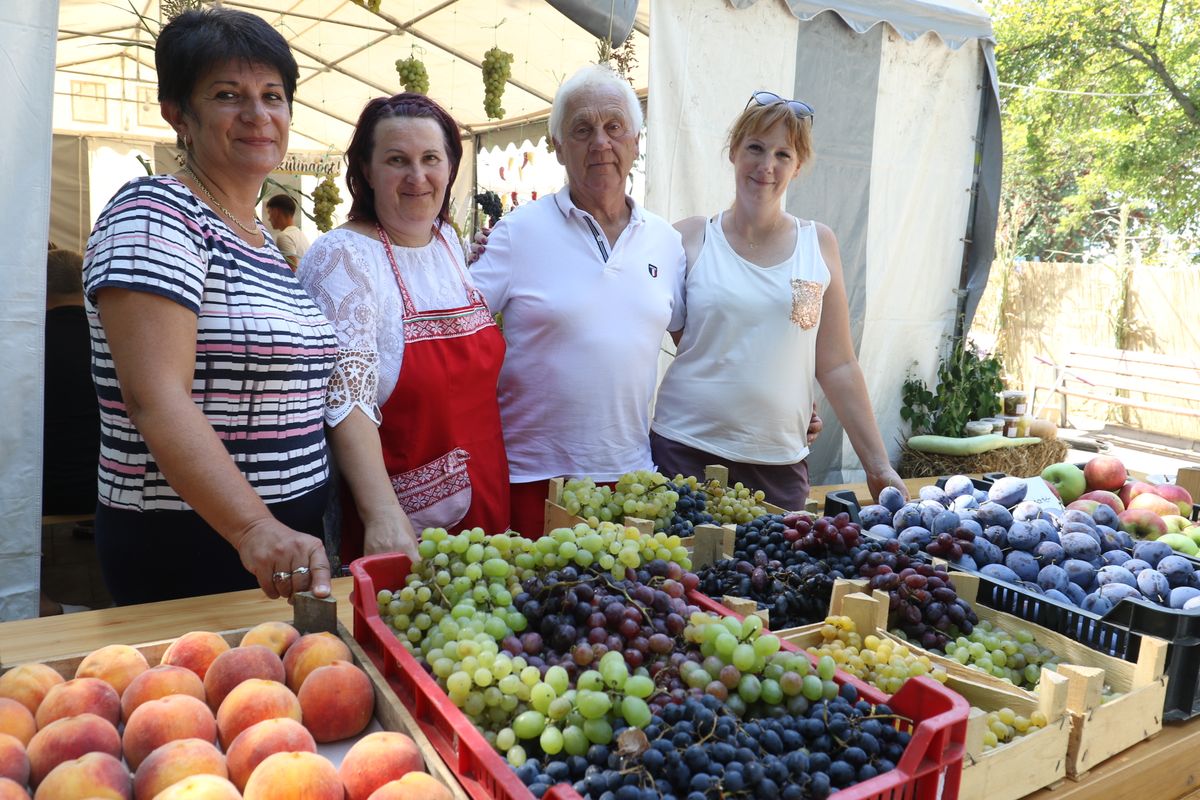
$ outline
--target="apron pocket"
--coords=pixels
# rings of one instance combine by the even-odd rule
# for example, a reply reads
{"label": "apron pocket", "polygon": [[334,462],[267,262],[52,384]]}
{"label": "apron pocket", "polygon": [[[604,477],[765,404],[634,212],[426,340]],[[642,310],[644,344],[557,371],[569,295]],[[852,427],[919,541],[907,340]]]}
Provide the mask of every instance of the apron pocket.
{"label": "apron pocket", "polygon": [[390,476],[390,480],[402,507],[407,514],[414,528],[419,532],[425,528],[440,527],[449,530],[466,516],[472,501],[472,490],[466,464],[471,455],[466,451],[457,448],[431,462],[406,472]]}

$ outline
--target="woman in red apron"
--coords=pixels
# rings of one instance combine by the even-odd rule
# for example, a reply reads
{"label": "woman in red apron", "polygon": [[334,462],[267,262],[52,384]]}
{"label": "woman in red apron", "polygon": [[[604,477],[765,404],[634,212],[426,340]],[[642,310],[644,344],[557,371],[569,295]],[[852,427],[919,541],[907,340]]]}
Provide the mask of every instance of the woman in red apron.
{"label": "woman in red apron", "polygon": [[509,522],[508,472],[495,389],[505,351],[504,340],[480,294],[471,283],[458,247],[452,247],[447,198],[463,152],[456,125],[446,112],[423,95],[405,94],[372,100],[363,111],[347,154],[347,183],[353,197],[349,222],[315,241],[296,273],[338,331],[340,352],[326,399],[329,439],[345,489],[342,506],[341,553],[343,564],[365,553],[400,551],[415,557],[417,533],[427,527],[444,527],[452,532],[477,526],[492,534],[506,530]]}

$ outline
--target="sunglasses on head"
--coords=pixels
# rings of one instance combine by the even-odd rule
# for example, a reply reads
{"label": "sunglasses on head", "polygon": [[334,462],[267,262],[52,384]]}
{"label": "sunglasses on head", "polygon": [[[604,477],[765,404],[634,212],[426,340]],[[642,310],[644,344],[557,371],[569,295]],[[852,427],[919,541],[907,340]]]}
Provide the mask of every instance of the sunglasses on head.
{"label": "sunglasses on head", "polygon": [[769,106],[784,102],[790,111],[799,119],[811,122],[815,114],[813,108],[802,101],[784,98],[772,92],[764,91],[755,91],[748,102],[747,107],[752,103],[762,106]]}

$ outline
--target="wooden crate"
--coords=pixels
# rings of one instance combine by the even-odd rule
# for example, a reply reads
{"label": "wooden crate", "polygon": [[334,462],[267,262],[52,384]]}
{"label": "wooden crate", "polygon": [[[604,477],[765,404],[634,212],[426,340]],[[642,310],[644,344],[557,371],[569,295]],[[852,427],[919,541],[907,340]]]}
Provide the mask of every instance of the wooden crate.
{"label": "wooden crate", "polygon": [[[569,527],[585,522],[580,516],[570,514],[563,506],[561,497],[565,483],[564,477],[550,479],[545,508],[543,535],[556,528]],[[705,468],[704,482],[716,480],[723,486],[728,486],[729,469],[721,465],[710,465]],[[761,505],[769,514],[786,514],[791,512],[765,500]],[[625,517],[626,524],[633,524],[634,518]],[[810,510],[815,512],[816,506],[814,501]],[[686,542],[689,537],[684,537]]]}
{"label": "wooden crate", "polygon": [[[324,631],[335,633],[349,648],[353,662],[365,672],[371,681],[375,695],[375,719],[383,729],[405,733],[416,743],[425,762],[427,772],[448,788],[455,800],[470,800],[457,778],[434,748],[411,714],[388,685],[386,680],[350,633],[337,619],[335,602],[332,598],[318,599],[307,593],[300,593],[296,598],[294,626],[303,634]],[[89,654],[85,652],[61,657],[43,662],[68,680],[74,678],[80,662]],[[160,663],[164,652],[175,639],[172,638],[134,645],[152,667]],[[216,632],[232,647],[236,647],[250,627]],[[340,750],[344,743],[332,743]]]}
{"label": "wooden crate", "polygon": [[[1098,652],[1077,641],[1022,619],[975,603],[978,589],[978,577],[964,573],[954,573],[952,577],[958,595],[972,606],[979,618],[1010,631],[1020,628],[1030,631],[1036,642],[1061,656],[1057,673],[1068,677],[1067,711],[1072,720],[1066,772],[1068,777],[1077,778],[1099,763],[1161,731],[1167,679],[1164,673],[1168,642],[1149,636],[1143,636],[1136,664]],[[1036,702],[1038,695],[948,658],[929,653],[931,658],[953,675],[1013,696]],[[834,603],[842,596],[855,589],[834,585]],[[1106,684],[1116,696],[1103,703],[1102,691]],[[886,609],[886,594],[879,592],[882,601]],[[905,642],[910,648],[921,650],[916,644]],[[863,582],[846,582],[862,588]]]}
{"label": "wooden crate", "polygon": [[[991,800],[1015,800],[1041,788],[1056,784],[1066,776],[1072,717],[1067,712],[1069,678],[1044,668],[1041,679],[1042,690],[1036,695],[1020,697],[966,677],[950,674],[945,685],[964,697],[973,707],[968,723],[964,764],[959,794],[963,798],[987,798]],[[848,592],[854,585],[845,580],[836,586],[831,614],[850,617],[860,635],[887,636],[887,600],[885,592],[875,592],[873,597],[860,592]],[[986,751],[983,746],[987,712],[1006,707],[1025,717],[1040,709],[1049,722],[1045,727]],[[824,640],[820,633],[823,622],[778,632],[781,638],[805,649],[818,645]]]}

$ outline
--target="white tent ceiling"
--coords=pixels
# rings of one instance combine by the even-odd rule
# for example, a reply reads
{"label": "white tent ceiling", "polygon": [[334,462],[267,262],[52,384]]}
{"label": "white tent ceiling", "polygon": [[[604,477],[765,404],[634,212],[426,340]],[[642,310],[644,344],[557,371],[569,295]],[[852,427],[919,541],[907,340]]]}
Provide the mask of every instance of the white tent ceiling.
{"label": "white tent ceiling", "polygon": [[[530,120],[545,119],[559,82],[580,66],[597,59],[597,39],[541,0],[383,0],[378,14],[348,0],[212,0],[221,5],[258,14],[278,29],[290,43],[299,65],[300,76],[295,100],[291,151],[341,151],[349,141],[355,119],[368,99],[401,91],[394,62],[414,54],[424,62],[430,76],[430,96],[444,105],[468,134],[484,133]],[[156,123],[157,104],[149,102],[157,82],[152,49],[153,39],[163,20],[159,0],[60,0],[57,60],[55,130],[106,131],[168,139],[170,132]],[[499,121],[485,118],[480,63],[486,50],[495,45],[515,55],[502,103],[507,115]],[[644,91],[648,81],[648,3],[643,3],[630,38],[638,60],[630,75],[636,88]],[[95,85],[104,85],[108,111],[102,123],[72,110],[95,103]]]}

